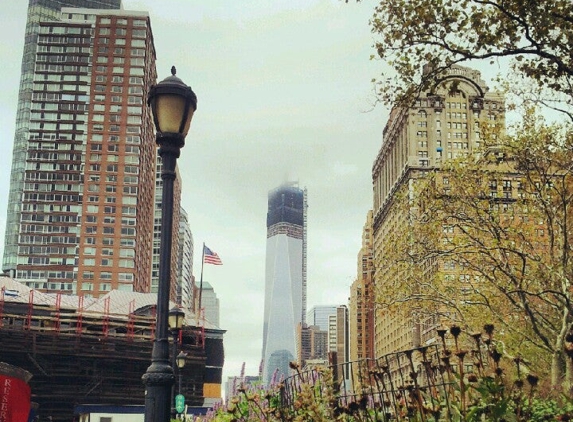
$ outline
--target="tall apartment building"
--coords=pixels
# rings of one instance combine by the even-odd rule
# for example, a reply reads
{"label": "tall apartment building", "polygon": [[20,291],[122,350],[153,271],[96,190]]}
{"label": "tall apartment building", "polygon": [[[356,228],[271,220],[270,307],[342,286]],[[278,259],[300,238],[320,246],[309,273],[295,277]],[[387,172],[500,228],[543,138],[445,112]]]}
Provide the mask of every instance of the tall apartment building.
{"label": "tall apartment building", "polygon": [[179,225],[179,241],[178,264],[177,297],[177,303],[181,304],[184,310],[193,310],[193,258],[194,248],[193,237],[189,223],[187,213],[181,206],[179,216],[180,216]]}
{"label": "tall apartment building", "polygon": [[306,191],[293,184],[285,184],[269,192],[268,197],[267,230],[263,343],[262,357],[263,361],[263,383],[268,384],[277,370],[277,376],[289,376],[289,362],[297,360],[297,328],[300,323],[305,324],[306,316],[306,223],[307,201]]}
{"label": "tall apartment building", "polygon": [[357,277],[351,286],[349,302],[350,358],[353,361],[370,358],[371,359],[375,358],[374,353],[374,294],[373,275],[374,271],[373,258],[373,247],[372,228],[373,214],[371,210],[368,212],[362,235],[362,246],[358,254]]}
{"label": "tall apartment building", "polygon": [[[150,291],[156,293],[159,285],[159,271],[161,240],[162,205],[163,183],[161,176],[163,166],[161,157],[157,154],[156,161],[155,198],[153,222],[153,248],[151,268],[151,280]],[[180,227],[178,223],[181,217],[181,197],[182,185],[178,167],[176,167],[176,177],[174,183],[174,199],[173,216],[172,243],[171,266],[170,295],[171,298],[178,298],[179,294],[179,274],[181,270],[179,267],[181,257],[180,254],[186,252],[180,251]]]}
{"label": "tall apartment building", "polygon": [[[410,216],[395,207],[395,193],[401,185],[407,187],[411,196],[418,178],[426,172],[438,170],[446,160],[470,154],[480,147],[480,135],[482,126],[495,121],[503,126],[503,98],[498,94],[489,92],[480,72],[460,66],[455,66],[444,75],[440,82],[432,91],[420,96],[410,108],[394,108],[383,132],[383,142],[372,169],[374,196],[373,220],[374,282],[376,286],[396,280],[402,280],[409,276],[400,269],[379,260],[394,246],[386,240],[396,236],[407,236]],[[407,312],[393,314],[379,309],[375,316],[375,338],[374,351],[377,356],[418,346],[423,343],[433,327],[426,325],[426,333],[422,333],[420,325]]]}
{"label": "tall apartment building", "polygon": [[[92,0],[29,0],[25,40],[22,61],[16,122],[16,128],[13,146],[13,156],[7,212],[7,216],[3,262],[3,271],[9,271],[12,276],[16,276],[16,268],[18,263],[20,228],[22,209],[22,197],[24,189],[28,144],[30,140],[31,110],[36,64],[36,57],[41,20],[58,20],[61,15],[61,8],[78,4],[84,7],[97,7],[103,9],[119,9],[121,5],[121,0],[96,1]],[[57,277],[67,281],[71,277]],[[87,64],[81,68],[87,73]],[[71,283],[66,283],[66,287],[71,287]],[[65,272],[59,276],[66,276]],[[69,64],[68,69],[72,70]]]}
{"label": "tall apartment building", "polygon": [[[31,1],[29,9],[14,149],[3,264],[3,269],[19,281],[41,290],[99,296],[112,289],[146,292],[151,290],[151,267],[156,160],[154,132],[150,110],[145,104],[149,88],[156,82],[155,51],[148,13],[108,9],[120,7],[120,1]],[[75,6],[100,7],[105,9],[59,8],[67,4]]]}
{"label": "tall apartment building", "polygon": [[328,340],[328,350],[332,357],[331,364],[337,365],[345,363],[350,361],[349,348],[350,341],[349,338],[349,330],[348,309],[346,305],[342,305],[337,307],[335,315],[329,315]]}

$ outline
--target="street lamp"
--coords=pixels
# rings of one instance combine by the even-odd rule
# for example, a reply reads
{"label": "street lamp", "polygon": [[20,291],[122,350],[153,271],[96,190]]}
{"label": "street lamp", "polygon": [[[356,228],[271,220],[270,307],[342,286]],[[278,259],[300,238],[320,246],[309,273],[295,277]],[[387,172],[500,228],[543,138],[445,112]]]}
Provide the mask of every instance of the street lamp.
{"label": "street lamp", "polygon": [[142,379],[145,386],[145,422],[168,422],[170,417],[171,402],[171,388],[175,381],[173,371],[169,361],[168,320],[168,314],[170,287],[173,216],[174,182],[176,175],[176,162],[185,143],[185,137],[188,131],[193,114],[197,106],[197,98],[193,91],[177,77],[175,67],[171,68],[172,75],[150,88],[148,103],[151,108],[156,129],[156,141],[162,161],[162,171],[161,176],[163,184],[162,197],[162,216],[160,246],[159,279],[157,303],[157,319],[152,354],[152,361]]}
{"label": "street lamp", "polygon": [[173,307],[168,314],[168,324],[170,329],[174,334],[178,334],[179,331],[181,331],[183,325],[185,314],[179,307]]}
{"label": "street lamp", "polygon": [[[172,368],[175,370],[176,367],[178,367],[178,357],[177,355],[179,335],[182,329],[184,320],[185,314],[179,307],[174,307],[169,311],[168,316],[168,322],[169,328],[172,334],[173,341],[172,360]],[[175,400],[175,387],[173,384],[171,391],[171,417],[172,419],[176,417]],[[180,373],[179,369],[177,372]]]}
{"label": "street lamp", "polygon": [[182,394],[182,370],[184,367],[186,363],[186,358],[187,354],[182,351],[177,355],[176,362],[176,363],[178,370],[178,382],[179,380],[178,389],[178,394]]}

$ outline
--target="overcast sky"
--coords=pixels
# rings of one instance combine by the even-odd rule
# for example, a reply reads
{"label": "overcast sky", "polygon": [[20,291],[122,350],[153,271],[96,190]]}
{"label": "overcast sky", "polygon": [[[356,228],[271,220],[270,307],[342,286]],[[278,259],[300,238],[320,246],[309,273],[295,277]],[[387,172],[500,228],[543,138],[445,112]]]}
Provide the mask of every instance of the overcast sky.
{"label": "overcast sky", "polygon": [[[183,186],[182,203],[189,215],[195,244],[195,276],[200,274],[201,246],[204,242],[221,256],[224,266],[205,266],[204,280],[210,282],[220,300],[221,328],[227,330],[224,341],[226,356],[224,377],[238,375],[243,361],[250,376],[257,373],[261,357],[262,342],[267,193],[287,179],[297,181],[308,190],[308,306],[346,304],[350,285],[356,274],[356,260],[366,213],[372,206],[371,167],[379,148],[388,111],[382,106],[373,107],[373,88],[370,80],[382,72],[381,62],[369,60],[373,44],[368,23],[375,3],[369,1],[344,3],[340,0],[204,0],[123,0],[125,10],[147,10],[150,14],[157,55],[157,67],[160,80],[168,76],[172,65],[177,66],[177,75],[193,88],[198,97],[198,109],[179,162]],[[3,243],[15,117],[27,4],[26,0],[4,1],[0,18],[0,138],[4,150],[0,157],[0,247]]]}

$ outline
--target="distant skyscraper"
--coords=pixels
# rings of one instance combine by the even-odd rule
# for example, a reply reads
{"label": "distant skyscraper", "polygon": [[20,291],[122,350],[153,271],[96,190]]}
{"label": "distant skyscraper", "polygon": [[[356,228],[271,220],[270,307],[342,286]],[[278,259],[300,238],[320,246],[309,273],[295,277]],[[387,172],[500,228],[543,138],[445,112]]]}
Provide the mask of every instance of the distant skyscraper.
{"label": "distant skyscraper", "polygon": [[[150,291],[156,293],[159,285],[159,269],[161,238],[162,204],[163,182],[161,178],[162,168],[162,158],[157,154],[156,167],[154,216],[153,221],[153,249],[151,269],[151,280]],[[171,268],[177,270],[171,271],[170,290],[170,297],[173,299],[178,298],[179,276],[180,269],[179,264],[182,258],[181,253],[185,254],[185,252],[180,250],[181,242],[179,221],[181,217],[181,194],[182,186],[178,168],[176,168],[176,177],[174,182],[173,215],[172,246],[171,259]]]}
{"label": "distant skyscraper", "polygon": [[193,258],[194,246],[192,233],[190,228],[186,211],[181,206],[180,210],[179,231],[178,275],[177,292],[178,303],[181,304],[185,311],[193,309]]}
{"label": "distant skyscraper", "polygon": [[317,306],[314,306],[308,311],[307,316],[307,324],[310,326],[314,325],[319,327],[321,331],[328,331],[329,327],[329,317],[332,315],[336,315],[337,309],[337,305],[321,305]]}
{"label": "distant skyscraper", "polygon": [[328,332],[329,352],[336,352],[338,356],[338,363],[344,363],[349,361],[349,342],[348,319],[348,310],[345,304],[337,307],[335,314],[329,316],[329,328]]}
{"label": "distant skyscraper", "polygon": [[374,271],[373,260],[372,226],[373,218],[373,214],[371,210],[367,214],[366,222],[363,228],[362,241],[362,246],[358,254],[357,271],[357,277],[352,284],[350,289],[349,306],[350,353],[350,360],[354,361],[368,358],[375,359],[374,350],[374,287],[372,281]]}
{"label": "distant skyscraper", "polygon": [[286,184],[269,192],[268,200],[265,293],[263,340],[263,383],[268,384],[276,370],[280,376],[289,376],[289,362],[297,360],[297,326],[306,321],[306,218],[307,202],[306,189],[300,189],[296,184]]}
{"label": "distant skyscraper", "polygon": [[307,325],[299,324],[298,329],[298,363],[303,369],[309,361],[315,361],[320,360],[327,361],[328,357],[328,332],[315,325]]}
{"label": "distant skyscraper", "polygon": [[[148,13],[119,10],[120,0],[80,1],[31,0],[28,14],[27,33],[23,59],[6,228],[3,269],[20,281],[36,289],[99,296],[111,289],[150,291],[154,188],[156,157],[153,126],[150,111],[144,105],[149,88],[156,81],[155,52]],[[61,8],[61,6],[99,7],[97,9]]]}
{"label": "distant skyscraper", "polygon": [[204,313],[205,319],[215,326],[219,327],[220,313],[219,299],[218,299],[213,287],[207,282],[203,281],[203,286],[201,296],[202,308],[204,309]]}

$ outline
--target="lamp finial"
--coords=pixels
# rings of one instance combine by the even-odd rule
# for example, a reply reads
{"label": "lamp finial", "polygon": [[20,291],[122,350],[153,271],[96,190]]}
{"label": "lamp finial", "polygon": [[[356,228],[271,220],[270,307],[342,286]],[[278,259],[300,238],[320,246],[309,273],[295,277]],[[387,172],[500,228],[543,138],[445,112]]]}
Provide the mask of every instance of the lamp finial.
{"label": "lamp finial", "polygon": [[171,68],[171,72],[174,77],[176,74],[176,70],[175,66],[172,66]]}

